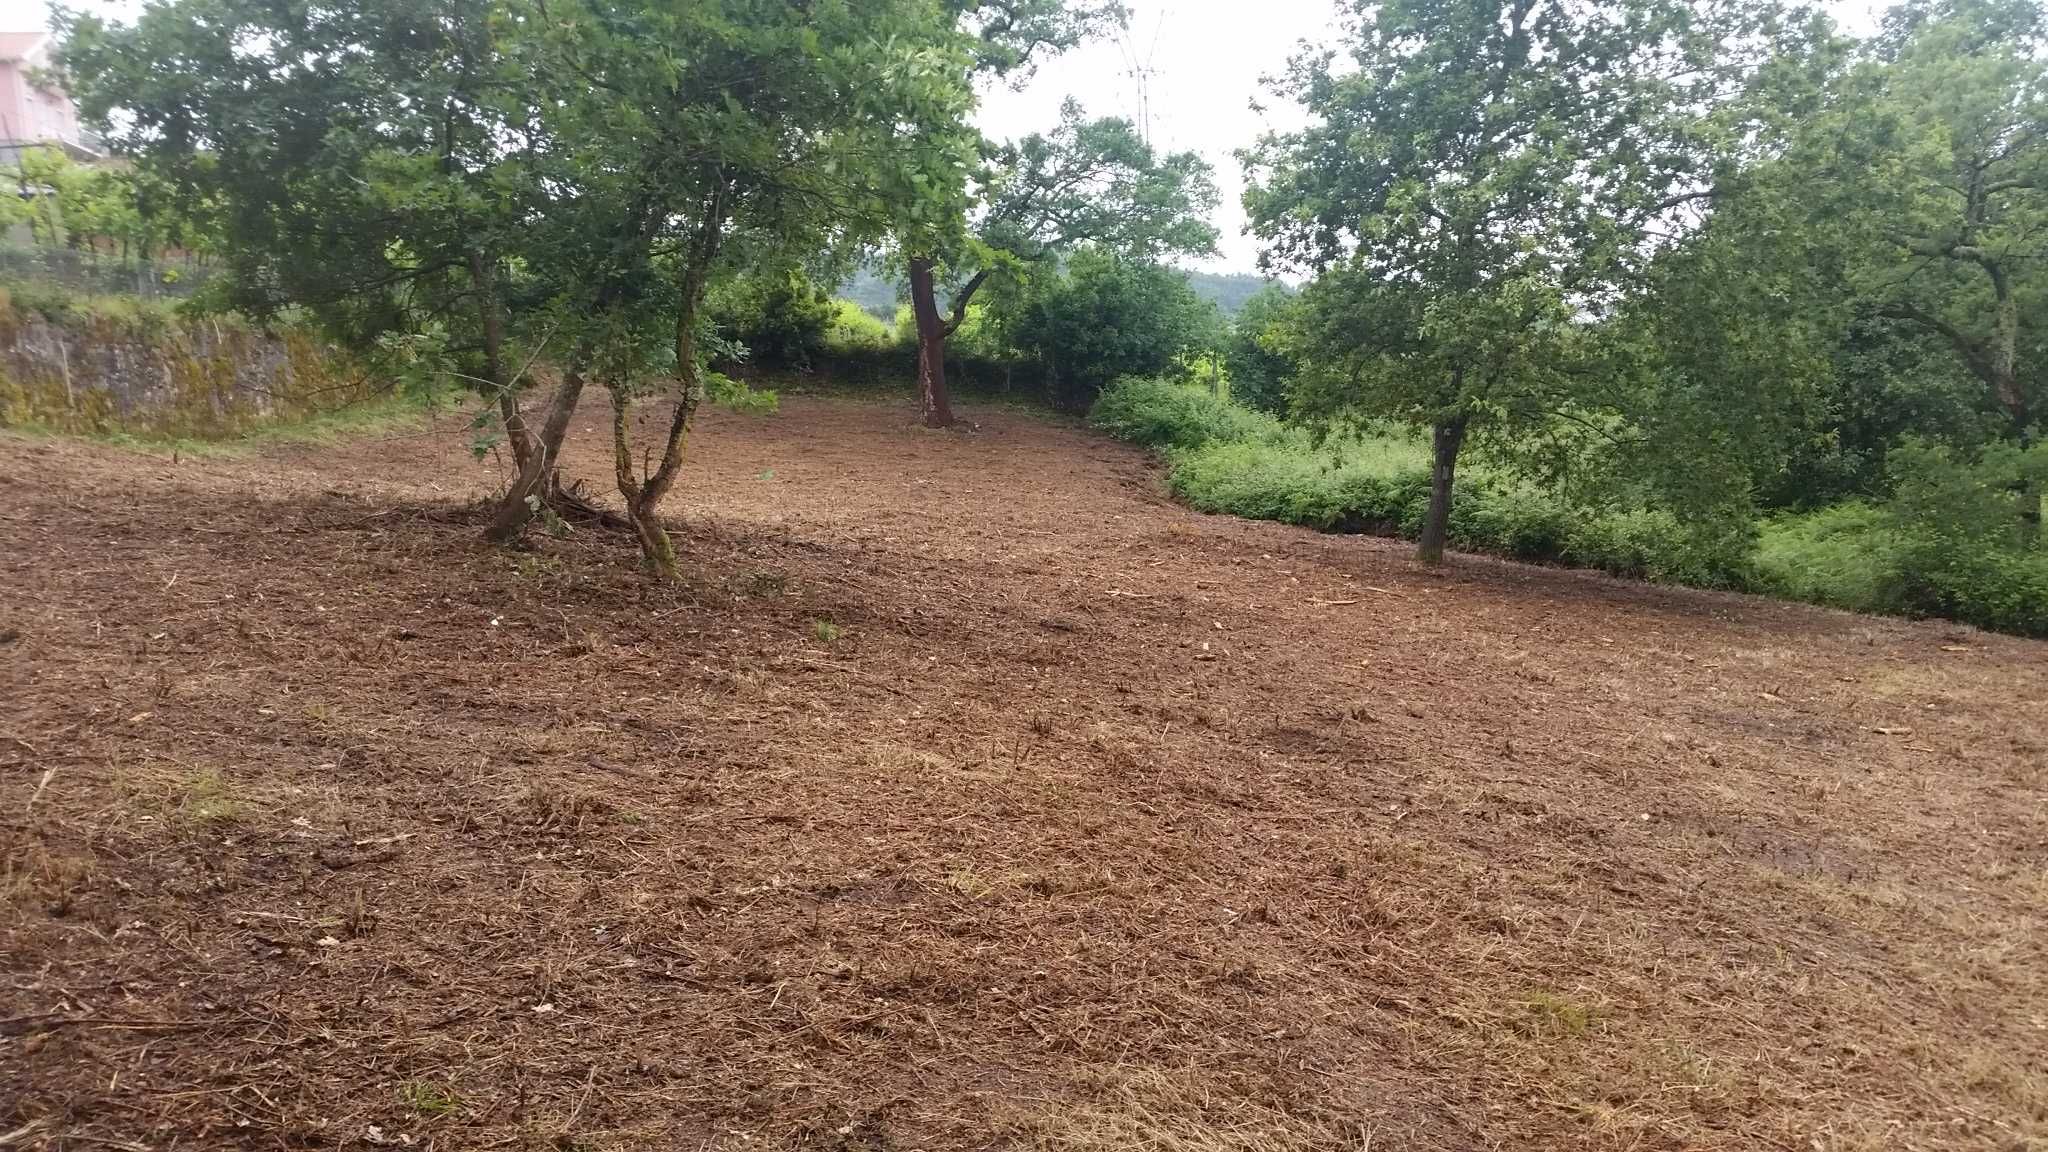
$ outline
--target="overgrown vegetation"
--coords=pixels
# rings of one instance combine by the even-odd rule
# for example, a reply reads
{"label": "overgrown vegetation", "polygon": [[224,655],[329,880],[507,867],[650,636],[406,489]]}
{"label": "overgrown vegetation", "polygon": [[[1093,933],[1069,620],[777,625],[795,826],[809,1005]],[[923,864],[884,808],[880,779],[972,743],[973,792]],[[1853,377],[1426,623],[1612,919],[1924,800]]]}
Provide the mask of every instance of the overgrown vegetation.
{"label": "overgrown vegetation", "polygon": [[[1484,464],[1470,472],[1447,529],[1451,547],[1537,563],[1558,564],[1671,583],[1762,592],[1862,611],[1942,616],[2025,635],[2048,635],[2048,557],[2016,530],[2021,473],[2048,465],[2048,449],[1996,452],[1968,462],[1940,449],[1910,447],[1899,451],[1897,494],[1881,505],[1848,504],[1807,513],[1790,513],[1761,522],[1688,521],[1672,509],[1613,501],[1575,502]],[[1308,432],[1195,387],[1160,379],[1124,378],[1105,391],[1090,416],[1091,424],[1113,436],[1160,450],[1170,464],[1169,487],[1195,509],[1335,531],[1418,537],[1431,496],[1429,452],[1415,437],[1399,433],[1314,439]]]}

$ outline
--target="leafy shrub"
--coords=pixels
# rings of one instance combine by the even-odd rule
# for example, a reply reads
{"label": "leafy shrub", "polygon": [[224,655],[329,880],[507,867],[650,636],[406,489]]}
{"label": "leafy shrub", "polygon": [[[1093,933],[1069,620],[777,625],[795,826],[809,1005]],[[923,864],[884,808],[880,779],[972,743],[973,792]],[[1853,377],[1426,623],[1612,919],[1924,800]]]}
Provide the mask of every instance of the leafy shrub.
{"label": "leafy shrub", "polygon": [[[1483,483],[1467,484],[1454,503],[1449,533],[1452,544],[1460,549],[1491,551],[1518,560],[1540,563],[1560,561],[1579,526],[1574,510],[1558,501],[1538,493],[1521,490],[1501,490]],[[1411,532],[1420,533],[1420,508]],[[1426,485],[1420,494],[1426,502]]]}
{"label": "leafy shrub", "polygon": [[1986,628],[2033,636],[2048,636],[2048,553],[2004,551],[1958,552],[1938,545],[1911,551],[1901,573],[1906,603],[1911,611],[1961,620]]}
{"label": "leafy shrub", "polygon": [[1199,447],[1212,441],[1236,442],[1270,438],[1281,433],[1278,420],[1212,395],[1207,390],[1154,377],[1124,376],[1103,389],[1089,413],[1090,424],[1116,438],[1158,449]]}
{"label": "leafy shrub", "polygon": [[734,412],[751,415],[772,415],[779,411],[779,394],[772,390],[757,388],[719,372],[707,372],[704,378],[706,396],[711,401]]}
{"label": "leafy shrub", "polygon": [[1069,257],[1061,274],[1036,281],[1017,313],[999,325],[1018,349],[1057,369],[1055,405],[1070,410],[1089,409],[1101,390],[1118,377],[1164,375],[1180,360],[1213,347],[1222,333],[1220,313],[1193,294],[1183,273],[1165,266],[1084,248]]}
{"label": "leafy shrub", "polygon": [[[11,281],[0,284],[0,315],[17,318],[35,316],[55,324],[74,327],[99,327],[105,331],[162,337],[175,329],[181,316],[178,307],[172,303],[129,295],[79,293],[60,285],[34,281]],[[221,316],[221,323],[246,329],[239,316]]]}
{"label": "leafy shrub", "polygon": [[1316,449],[1301,433],[1276,431],[1255,441],[1219,439],[1176,455],[1170,486],[1177,495],[1199,509],[1279,521],[1328,530],[1393,533],[1406,521],[1411,504],[1427,495],[1427,472],[1415,466],[1416,449],[1399,441],[1369,440]]}
{"label": "leafy shrub", "polygon": [[1277,348],[1269,333],[1291,305],[1296,293],[1282,284],[1269,283],[1249,298],[1232,321],[1224,351],[1232,399],[1251,408],[1276,415],[1284,415],[1287,408],[1286,388],[1297,370],[1291,358]]}
{"label": "leafy shrub", "polygon": [[831,312],[823,337],[823,347],[832,354],[886,349],[893,343],[895,335],[887,324],[853,302],[842,298],[835,298],[830,301]]}
{"label": "leafy shrub", "polygon": [[1568,566],[1593,568],[1622,576],[1703,587],[1744,589],[1752,584],[1750,555],[1753,549],[1753,535],[1745,526],[1735,530],[1712,522],[1690,525],[1668,510],[1636,508],[1583,515],[1569,527],[1555,560]]}
{"label": "leafy shrub", "polygon": [[1786,597],[1848,609],[1897,613],[1907,611],[1901,579],[1907,545],[1889,511],[1859,502],[1850,502],[1810,513],[1772,519],[1763,526],[1756,561],[1760,588]]}
{"label": "leafy shrub", "polygon": [[[2048,555],[2036,545],[2009,538],[2010,524],[1975,517],[1958,500],[1947,520],[1937,520],[1909,489],[1903,503],[1881,506],[1853,503],[1777,520],[1765,526],[1758,555],[1759,586],[1780,595],[1862,611],[1939,616],[2022,635],[2048,636]],[[2005,493],[1993,490],[1984,499],[2004,501]]]}
{"label": "leafy shrub", "polygon": [[812,284],[800,271],[789,270],[746,275],[715,284],[706,297],[705,310],[719,336],[748,348],[750,361],[772,367],[799,367],[808,365],[814,355],[826,347],[830,328],[840,318],[837,302],[827,291]]}

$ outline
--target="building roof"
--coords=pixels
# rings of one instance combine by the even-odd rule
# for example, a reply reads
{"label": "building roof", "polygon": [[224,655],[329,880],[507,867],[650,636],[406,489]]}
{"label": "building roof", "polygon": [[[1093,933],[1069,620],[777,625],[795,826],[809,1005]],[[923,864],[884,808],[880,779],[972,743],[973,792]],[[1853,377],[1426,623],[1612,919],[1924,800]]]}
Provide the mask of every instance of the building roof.
{"label": "building roof", "polygon": [[0,62],[12,62],[25,60],[36,54],[48,39],[48,34],[44,32],[0,32]]}

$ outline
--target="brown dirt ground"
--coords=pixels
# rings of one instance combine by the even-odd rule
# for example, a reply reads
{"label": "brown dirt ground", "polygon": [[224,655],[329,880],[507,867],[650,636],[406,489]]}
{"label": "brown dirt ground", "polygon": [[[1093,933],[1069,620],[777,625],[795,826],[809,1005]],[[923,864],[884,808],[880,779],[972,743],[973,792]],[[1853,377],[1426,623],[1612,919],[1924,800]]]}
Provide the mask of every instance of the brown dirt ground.
{"label": "brown dirt ground", "polygon": [[[692,486],[672,500],[688,582],[650,588],[623,537],[591,530],[515,553],[482,545],[472,503],[500,474],[467,458],[461,421],[344,445],[185,461],[53,440],[0,442],[0,1148],[883,1149],[2048,1149],[2048,644],[1463,558],[1440,576],[1413,566],[1400,545],[1196,515],[1167,503],[1141,455],[1024,413],[982,410],[978,435],[923,433],[903,406],[809,398],[772,417],[709,416],[696,440]],[[568,457],[571,474],[607,476],[597,427]]]}

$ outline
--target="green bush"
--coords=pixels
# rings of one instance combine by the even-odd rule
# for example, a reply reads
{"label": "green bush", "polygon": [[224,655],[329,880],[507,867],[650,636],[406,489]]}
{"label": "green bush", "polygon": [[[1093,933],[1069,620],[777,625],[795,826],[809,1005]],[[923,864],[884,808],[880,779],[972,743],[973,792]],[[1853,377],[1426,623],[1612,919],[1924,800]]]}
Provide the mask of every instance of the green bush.
{"label": "green bush", "polygon": [[706,396],[712,402],[735,412],[752,415],[772,415],[779,411],[779,394],[773,390],[754,387],[746,381],[735,379],[723,373],[711,370],[704,378]]}
{"label": "green bush", "polygon": [[[1455,547],[1529,562],[1562,564],[1661,582],[1755,591],[1862,611],[1947,617],[1992,629],[2048,637],[2048,555],[2022,515],[2035,491],[2020,484],[2041,469],[2038,455],[2002,449],[1970,462],[1936,454],[1899,453],[1913,471],[1896,480],[1900,496],[1888,507],[1852,503],[1763,522],[1688,518],[1657,508],[1589,509],[1474,467],[1463,469],[1449,532]],[[1335,530],[1415,537],[1428,499],[1428,458],[1420,442],[1396,436],[1315,443],[1303,432],[1194,387],[1157,379],[1126,377],[1104,391],[1089,418],[1095,428],[1162,451],[1171,465],[1169,488],[1194,509]]]}
{"label": "green bush", "polygon": [[1582,515],[1568,528],[1555,561],[1569,566],[1592,568],[1623,576],[1699,587],[1745,589],[1754,583],[1751,555],[1755,537],[1748,525],[1726,525],[1711,521],[1688,523],[1666,509],[1634,508]]}
{"label": "green bush", "polygon": [[1295,291],[1279,283],[1269,283],[1249,298],[1232,321],[1224,352],[1232,399],[1248,407],[1276,415],[1287,413],[1287,388],[1297,369],[1290,356],[1278,349],[1271,333],[1294,303]]}
{"label": "green bush", "polygon": [[[81,326],[98,325],[110,331],[130,332],[150,336],[162,336],[177,328],[180,318],[178,306],[171,302],[128,295],[82,293],[47,282],[0,280],[0,311],[20,316],[35,315],[59,325]],[[238,315],[221,316],[220,322],[242,328],[248,327]]]}
{"label": "green bush", "polygon": [[1245,442],[1277,436],[1283,428],[1277,420],[1210,394],[1207,390],[1153,377],[1124,376],[1104,388],[1091,409],[1088,420],[1095,427],[1119,439],[1159,449],[1192,449],[1214,441]]}
{"label": "green bush", "polygon": [[896,337],[890,326],[853,302],[842,298],[833,298],[830,302],[829,319],[823,334],[823,347],[829,354],[845,354],[850,352],[877,351],[890,347]]}
{"label": "green bush", "polygon": [[1897,613],[1908,611],[1901,580],[1907,545],[1889,512],[1860,502],[1850,502],[1810,513],[1776,518],[1763,525],[1756,560],[1760,588],[1785,597],[1855,610]]}
{"label": "green bush", "polygon": [[1957,619],[1986,628],[2032,636],[2048,636],[2048,555],[2040,552],[1998,551],[1962,552],[1929,541],[1929,546],[1909,551],[1901,575],[1906,603],[1913,612]]}
{"label": "green bush", "polygon": [[768,367],[804,367],[827,346],[829,332],[841,315],[835,299],[825,290],[812,284],[800,271],[786,270],[746,274],[714,284],[707,296],[704,310],[719,337],[748,348],[750,361]]}
{"label": "green bush", "polygon": [[2035,547],[2000,545],[1977,537],[1943,533],[1911,515],[1889,508],[1853,503],[1774,521],[1764,528],[1758,554],[1759,588],[1779,595],[1861,611],[1945,617],[1991,629],[2033,636],[2048,636],[2048,554]]}
{"label": "green bush", "polygon": [[1169,485],[1176,495],[1199,509],[1339,531],[1393,534],[1406,521],[1410,505],[1427,494],[1427,472],[1414,465],[1418,450],[1402,442],[1375,439],[1316,448],[1301,433],[1276,430],[1257,440],[1214,439],[1197,448],[1176,452]]}
{"label": "green bush", "polygon": [[1078,411],[1090,409],[1102,389],[1120,377],[1165,375],[1179,362],[1213,349],[1220,336],[1222,320],[1215,307],[1194,296],[1184,273],[1165,266],[1084,248],[1069,256],[1059,275],[1038,278],[1017,312],[998,325],[1018,350],[1055,369],[1053,403],[1063,409]]}
{"label": "green bush", "polygon": [[[1515,490],[1499,491],[1469,483],[1454,504],[1450,532],[1451,543],[1460,549],[1493,551],[1513,559],[1540,563],[1557,561],[1562,555],[1577,523],[1570,508],[1538,493]],[[1420,516],[1418,511],[1413,531],[1419,532]]]}

